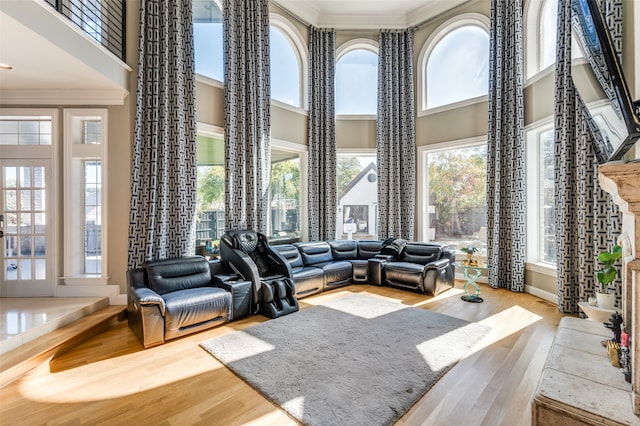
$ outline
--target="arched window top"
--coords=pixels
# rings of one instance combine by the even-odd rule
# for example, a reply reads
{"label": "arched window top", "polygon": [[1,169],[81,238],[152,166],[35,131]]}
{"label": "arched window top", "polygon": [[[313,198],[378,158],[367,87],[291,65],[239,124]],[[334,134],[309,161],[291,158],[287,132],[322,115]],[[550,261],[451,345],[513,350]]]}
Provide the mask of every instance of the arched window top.
{"label": "arched window top", "polygon": [[372,40],[362,39],[356,39],[345,43],[336,50],[335,97],[336,115],[368,116],[377,114],[378,61],[378,44]]}
{"label": "arched window top", "polygon": [[424,45],[419,57],[419,71],[420,75],[418,88],[421,98],[421,112],[486,96],[488,91],[489,51],[489,21],[486,16],[479,14],[461,14],[440,26],[431,36]]}
{"label": "arched window top", "polygon": [[199,0],[193,2],[194,44],[195,68],[196,73],[220,82],[224,82],[223,53],[223,25],[222,6],[220,0]]}
{"label": "arched window top", "polygon": [[270,13],[270,42],[271,90],[271,99],[301,109],[306,103],[306,84],[308,72],[307,68],[308,56],[304,40],[299,31],[285,18],[279,14]]}
{"label": "arched window top", "polygon": [[557,19],[558,0],[531,0],[527,6],[525,23],[526,45],[525,53],[527,78],[531,78],[555,63],[556,55]]}

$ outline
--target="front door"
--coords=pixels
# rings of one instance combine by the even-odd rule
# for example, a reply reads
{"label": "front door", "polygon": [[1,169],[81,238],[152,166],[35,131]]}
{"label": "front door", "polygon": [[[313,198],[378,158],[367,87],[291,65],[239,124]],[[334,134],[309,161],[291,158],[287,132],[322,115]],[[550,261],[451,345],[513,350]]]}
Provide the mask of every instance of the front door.
{"label": "front door", "polygon": [[0,248],[1,273],[0,297],[50,297],[54,295],[53,257],[52,190],[53,186],[50,159],[7,159],[0,161],[1,180],[0,185],[0,229],[2,233]]}

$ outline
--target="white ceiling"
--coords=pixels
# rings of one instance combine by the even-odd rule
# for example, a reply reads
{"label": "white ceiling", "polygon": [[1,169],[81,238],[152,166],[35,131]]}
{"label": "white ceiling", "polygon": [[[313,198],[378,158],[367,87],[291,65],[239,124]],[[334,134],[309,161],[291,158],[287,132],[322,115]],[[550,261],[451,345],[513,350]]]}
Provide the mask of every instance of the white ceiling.
{"label": "white ceiling", "polygon": [[[0,0],[0,62],[13,66],[13,70],[0,70],[0,104],[11,104],[121,104],[129,93],[130,68],[104,49],[95,49],[96,43],[80,30],[68,22],[43,1]],[[319,27],[328,27],[339,29],[407,28],[421,23],[471,0],[272,0],[307,23]]]}
{"label": "white ceiling", "polygon": [[466,3],[471,0],[272,0],[307,23],[320,27],[329,27],[339,29],[348,29],[405,28],[420,24],[462,4]]}

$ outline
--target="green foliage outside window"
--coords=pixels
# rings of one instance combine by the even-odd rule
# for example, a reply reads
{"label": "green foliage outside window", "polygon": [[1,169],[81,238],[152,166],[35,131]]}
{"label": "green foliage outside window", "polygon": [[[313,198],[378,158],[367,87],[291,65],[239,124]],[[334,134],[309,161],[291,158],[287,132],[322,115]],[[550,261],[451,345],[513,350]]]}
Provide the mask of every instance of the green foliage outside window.
{"label": "green foliage outside window", "polygon": [[435,217],[429,226],[436,229],[436,240],[467,236],[471,235],[479,230],[481,226],[486,226],[484,215],[486,204],[486,148],[485,146],[442,151],[429,154],[428,171],[429,204],[435,206]]}
{"label": "green foliage outside window", "polygon": [[271,200],[290,199],[294,199],[297,203],[300,198],[300,164],[299,160],[288,160],[272,164],[271,169],[271,183],[270,187],[271,195]]}
{"label": "green foliage outside window", "polygon": [[203,167],[198,167],[198,186],[197,213],[209,210],[224,210],[225,180],[224,166],[205,166]]}
{"label": "green foliage outside window", "polygon": [[356,156],[344,155],[339,155],[337,158],[336,170],[337,174],[337,193],[341,194],[354,177],[358,175],[362,169],[362,166],[359,160]]}

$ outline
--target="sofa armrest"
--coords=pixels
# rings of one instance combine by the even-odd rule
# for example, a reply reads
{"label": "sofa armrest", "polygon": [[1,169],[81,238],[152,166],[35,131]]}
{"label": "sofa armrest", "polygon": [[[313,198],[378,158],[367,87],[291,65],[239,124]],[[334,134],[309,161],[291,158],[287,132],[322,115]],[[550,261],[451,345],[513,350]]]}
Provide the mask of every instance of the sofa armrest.
{"label": "sofa armrest", "polygon": [[140,306],[150,306],[157,305],[161,313],[164,317],[166,308],[164,300],[161,296],[149,288],[138,287],[140,288],[130,288],[130,294],[134,301],[134,302],[138,302]]}
{"label": "sofa armrest", "polygon": [[165,311],[165,306],[164,301],[161,296],[149,288],[130,285],[128,292],[128,301],[127,312],[128,324],[131,329],[142,345],[146,348],[158,345],[164,343]]}
{"label": "sofa armrest", "polygon": [[444,291],[453,287],[454,285],[454,280],[453,275],[450,270],[452,266],[447,258],[444,258],[431,262],[423,267],[423,291],[427,294],[435,296]]}
{"label": "sofa armrest", "polygon": [[232,297],[233,310],[232,311],[232,320],[236,320],[250,315],[251,307],[252,288],[253,288],[251,281],[243,280],[233,280],[225,281],[216,276],[214,276],[212,280],[213,287],[221,288],[231,293]]}
{"label": "sofa armrest", "polygon": [[443,259],[439,259],[435,261],[426,264],[423,270],[426,271],[430,269],[441,269],[449,266],[450,264],[449,259],[445,258]]}

